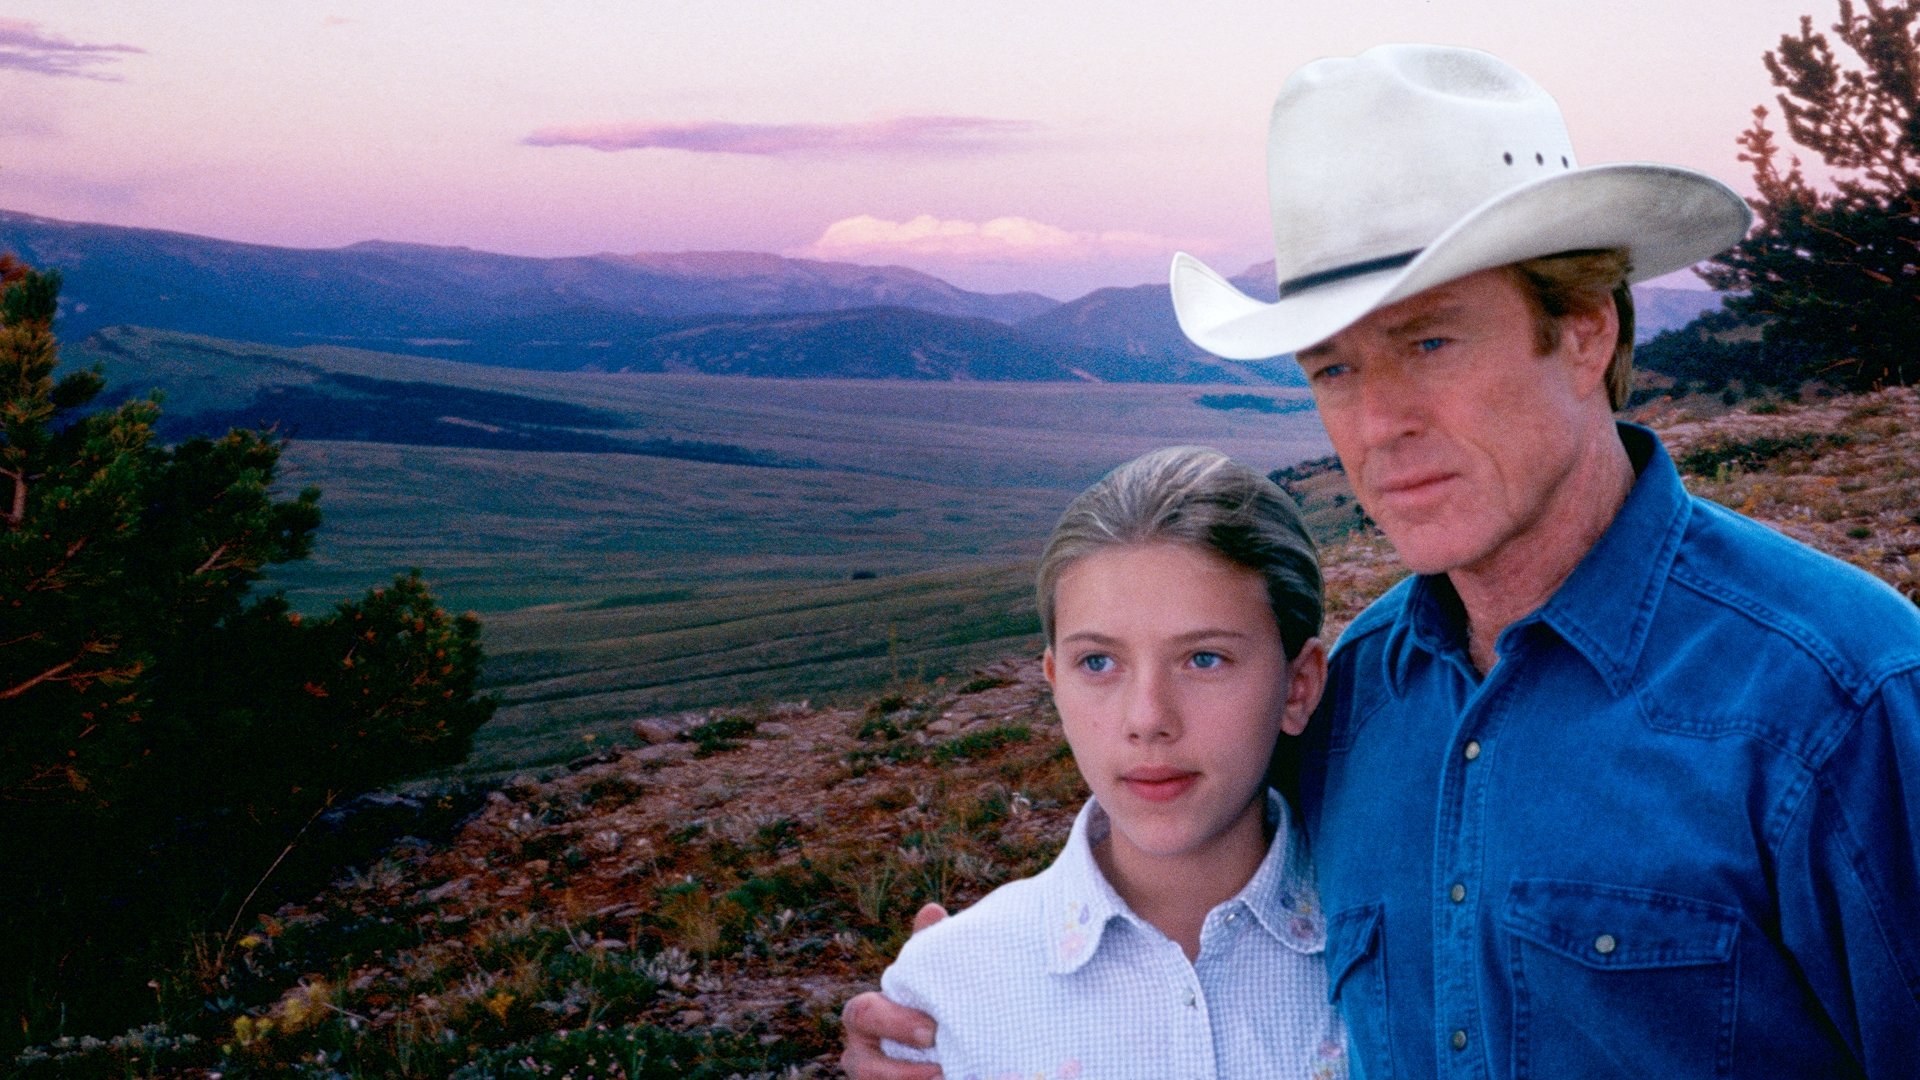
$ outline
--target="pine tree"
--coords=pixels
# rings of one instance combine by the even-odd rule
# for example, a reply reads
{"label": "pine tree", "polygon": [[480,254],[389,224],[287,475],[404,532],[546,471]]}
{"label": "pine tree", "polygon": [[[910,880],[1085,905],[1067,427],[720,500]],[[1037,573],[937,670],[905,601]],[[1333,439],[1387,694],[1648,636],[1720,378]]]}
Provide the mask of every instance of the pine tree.
{"label": "pine tree", "polygon": [[1777,143],[1766,106],[1755,107],[1753,125],[1740,136],[1741,159],[1753,167],[1758,228],[1741,244],[1719,258],[1706,276],[1717,288],[1746,291],[1728,301],[1729,310],[1762,323],[1767,346],[1818,356],[1809,374],[1852,389],[1912,383],[1920,373],[1920,38],[1915,37],[1920,0],[1839,0],[1839,19],[1830,29],[1852,58],[1844,58],[1808,17],[1763,58],[1775,86],[1786,137],[1821,160],[1824,188],[1808,177],[1799,158]]}
{"label": "pine tree", "polygon": [[283,443],[270,433],[239,429],[166,447],[153,438],[161,404],[152,398],[97,408],[104,380],[94,371],[60,375],[53,329],[60,279],[0,255],[0,780],[0,938],[17,944],[0,954],[0,1054],[19,1037],[44,1037],[53,1017],[125,1026],[127,1006],[153,1005],[135,956],[152,950],[157,919],[223,924],[291,837],[321,808],[430,767],[460,762],[494,703],[476,694],[482,658],[477,620],[442,611],[417,575],[406,575],[318,618],[301,618],[278,594],[254,595],[266,567],[307,556],[320,518],[317,489],[279,499],[272,486]]}

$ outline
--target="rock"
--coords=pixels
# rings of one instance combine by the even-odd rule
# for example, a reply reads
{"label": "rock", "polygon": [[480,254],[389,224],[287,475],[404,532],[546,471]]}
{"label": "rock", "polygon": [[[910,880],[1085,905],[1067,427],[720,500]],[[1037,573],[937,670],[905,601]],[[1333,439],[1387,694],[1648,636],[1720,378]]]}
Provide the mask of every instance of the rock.
{"label": "rock", "polygon": [[634,735],[651,746],[673,741],[677,734],[676,728],[657,718],[644,718],[633,722],[632,729]]}
{"label": "rock", "polygon": [[570,772],[577,773],[594,766],[607,764],[616,761],[619,755],[617,751],[609,749],[595,752],[580,756],[567,762],[565,768]]}
{"label": "rock", "polygon": [[936,735],[945,735],[953,733],[956,728],[956,722],[951,717],[943,717],[929,723],[925,729],[928,733]]}
{"label": "rock", "polygon": [[545,859],[536,859],[523,864],[523,868],[528,875],[538,877],[545,875],[550,869],[550,861]]}
{"label": "rock", "polygon": [[792,734],[793,729],[790,724],[776,721],[769,721],[757,724],[755,733],[758,737],[767,738],[786,737]]}
{"label": "rock", "polygon": [[679,1023],[688,1027],[695,1027],[704,1023],[708,1017],[704,1010],[697,1009],[688,1009],[680,1011],[675,1018]]}
{"label": "rock", "polygon": [[696,753],[696,747],[690,743],[678,742],[666,742],[661,744],[645,747],[631,755],[632,759],[644,763],[650,762],[663,764],[690,759]]}

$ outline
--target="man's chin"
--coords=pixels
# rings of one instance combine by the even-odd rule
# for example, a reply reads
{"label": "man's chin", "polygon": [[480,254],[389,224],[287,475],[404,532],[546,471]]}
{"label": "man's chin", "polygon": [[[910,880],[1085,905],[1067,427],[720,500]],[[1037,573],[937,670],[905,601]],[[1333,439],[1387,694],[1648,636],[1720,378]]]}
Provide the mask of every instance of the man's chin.
{"label": "man's chin", "polygon": [[1444,574],[1457,569],[1471,560],[1471,554],[1458,536],[1441,523],[1415,525],[1380,525],[1381,530],[1403,564],[1415,574],[1424,575]]}

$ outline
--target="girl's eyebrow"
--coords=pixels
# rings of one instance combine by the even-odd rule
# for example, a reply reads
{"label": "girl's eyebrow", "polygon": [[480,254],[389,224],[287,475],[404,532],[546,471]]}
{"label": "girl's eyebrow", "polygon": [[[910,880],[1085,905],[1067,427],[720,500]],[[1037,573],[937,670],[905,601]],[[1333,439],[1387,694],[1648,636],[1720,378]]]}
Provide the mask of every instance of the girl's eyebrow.
{"label": "girl's eyebrow", "polygon": [[[1176,635],[1169,640],[1178,643],[1188,643],[1197,641],[1226,639],[1241,640],[1248,639],[1250,635],[1242,631],[1223,628],[1201,628]],[[1078,630],[1060,637],[1059,642],[1063,644],[1070,642],[1084,642],[1101,645],[1112,645],[1120,643],[1120,639],[1092,630]]]}

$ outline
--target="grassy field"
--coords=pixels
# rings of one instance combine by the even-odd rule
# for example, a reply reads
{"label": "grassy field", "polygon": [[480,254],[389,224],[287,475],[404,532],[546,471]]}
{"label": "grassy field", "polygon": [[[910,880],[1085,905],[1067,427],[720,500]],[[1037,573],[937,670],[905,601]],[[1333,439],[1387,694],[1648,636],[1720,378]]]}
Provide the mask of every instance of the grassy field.
{"label": "grassy field", "polygon": [[488,773],[563,759],[647,713],[870,691],[891,681],[936,677],[1034,643],[1025,567],[1068,499],[1119,461],[1168,443],[1207,443],[1265,470],[1329,452],[1301,389],[1138,385],[788,380],[507,370],[325,347],[284,349],[122,328],[67,351],[69,360],[102,364],[117,394],[163,390],[170,416],[247,414],[285,396],[339,395],[367,412],[366,386],[417,401],[438,392],[451,410],[426,432],[396,427],[394,438],[446,436],[447,426],[492,429],[544,411],[594,415],[593,436],[632,445],[718,446],[779,467],[632,453],[573,453],[293,437],[281,462],[284,487],[320,486],[325,520],[312,559],[276,570],[268,581],[305,610],[318,610],[410,568],[420,568],[449,608],[478,611],[486,622],[490,685],[507,705],[483,733],[471,768]]}

